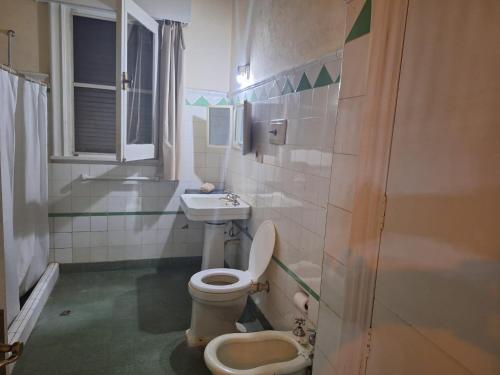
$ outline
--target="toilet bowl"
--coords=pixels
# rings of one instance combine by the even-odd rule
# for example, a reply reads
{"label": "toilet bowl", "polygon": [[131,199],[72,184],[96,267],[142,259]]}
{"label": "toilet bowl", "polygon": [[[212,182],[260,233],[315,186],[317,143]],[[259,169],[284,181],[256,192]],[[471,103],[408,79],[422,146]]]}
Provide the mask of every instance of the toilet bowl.
{"label": "toilet bowl", "polygon": [[189,282],[188,287],[192,300],[191,327],[186,331],[187,345],[192,346],[204,346],[215,337],[229,333],[237,332],[236,323],[244,311],[248,295],[257,289],[259,277],[264,273],[271,259],[275,242],[275,227],[271,220],[267,220],[260,225],[254,237],[250,251],[248,270],[244,271],[233,269],[220,268],[203,270],[193,275]]}
{"label": "toilet bowl", "polygon": [[307,369],[311,364],[312,345],[301,346],[291,332],[271,331],[263,331],[255,333],[235,333],[222,335],[212,340],[205,349],[204,355],[205,363],[213,375],[243,375],[306,374]]}

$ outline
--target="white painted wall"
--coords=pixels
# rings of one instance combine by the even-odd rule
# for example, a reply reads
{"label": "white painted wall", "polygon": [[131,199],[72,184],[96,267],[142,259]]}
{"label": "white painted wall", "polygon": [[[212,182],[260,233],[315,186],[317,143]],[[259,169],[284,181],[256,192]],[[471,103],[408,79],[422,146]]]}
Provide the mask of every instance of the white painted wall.
{"label": "white painted wall", "polygon": [[190,88],[221,91],[225,92],[229,91],[229,78],[230,70],[232,15],[233,0],[192,0],[192,22],[184,28],[184,36],[186,45],[185,58],[185,86]]}
{"label": "white painted wall", "polygon": [[345,8],[344,1],[334,0],[275,0],[269,1],[239,0],[234,2],[233,19],[233,46],[231,60],[231,90],[240,88],[236,81],[236,67],[250,62],[252,80],[256,82],[287,69],[300,65],[325,55],[342,47],[344,39],[345,17]]}

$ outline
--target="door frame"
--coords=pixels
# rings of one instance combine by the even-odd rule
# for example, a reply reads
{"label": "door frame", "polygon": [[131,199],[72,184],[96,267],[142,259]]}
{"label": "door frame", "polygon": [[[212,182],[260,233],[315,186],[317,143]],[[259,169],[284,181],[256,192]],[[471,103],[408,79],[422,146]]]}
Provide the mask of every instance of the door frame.
{"label": "door frame", "polygon": [[338,361],[341,374],[357,375],[366,373],[366,363],[370,349],[372,318],[380,244],[385,214],[387,181],[398,90],[409,0],[373,0],[372,5],[371,28],[371,42],[368,60],[367,90],[361,128],[361,143],[355,192],[355,197],[349,246],[350,254],[347,266],[346,288],[340,351]]}

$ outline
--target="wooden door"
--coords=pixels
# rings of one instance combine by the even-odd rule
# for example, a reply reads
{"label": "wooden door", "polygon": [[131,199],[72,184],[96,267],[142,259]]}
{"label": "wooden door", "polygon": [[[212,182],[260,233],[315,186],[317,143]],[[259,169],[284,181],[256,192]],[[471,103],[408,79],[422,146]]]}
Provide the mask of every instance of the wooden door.
{"label": "wooden door", "polygon": [[387,202],[384,227],[381,238],[372,324],[373,340],[367,366],[367,375],[424,375],[500,374],[500,46],[500,0],[410,0],[408,10],[387,185]]}

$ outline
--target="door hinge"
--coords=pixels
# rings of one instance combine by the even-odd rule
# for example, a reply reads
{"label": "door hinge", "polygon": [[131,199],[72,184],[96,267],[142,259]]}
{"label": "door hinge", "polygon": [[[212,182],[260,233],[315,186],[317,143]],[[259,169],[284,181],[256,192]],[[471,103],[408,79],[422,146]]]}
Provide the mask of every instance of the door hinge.
{"label": "door hinge", "polygon": [[359,373],[361,374],[359,375],[365,375],[367,371],[368,361],[371,352],[372,346],[372,339],[373,337],[372,328],[369,328],[366,335],[365,340],[365,344],[364,349],[363,356]]}
{"label": "door hinge", "polygon": [[381,211],[379,221],[379,227],[381,233],[384,229],[386,212],[387,202],[387,196],[388,195],[384,194],[381,204]]}

